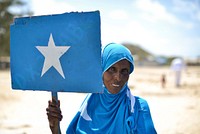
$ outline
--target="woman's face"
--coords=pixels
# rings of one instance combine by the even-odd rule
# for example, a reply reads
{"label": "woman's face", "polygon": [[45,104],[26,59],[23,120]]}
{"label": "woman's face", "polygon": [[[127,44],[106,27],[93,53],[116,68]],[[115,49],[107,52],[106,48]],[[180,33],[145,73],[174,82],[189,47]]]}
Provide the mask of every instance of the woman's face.
{"label": "woman's face", "polygon": [[104,71],[103,78],[104,84],[110,93],[115,94],[117,94],[122,88],[127,81],[128,81],[129,77],[130,69],[130,65],[129,61],[125,60],[122,60],[118,62],[113,65],[105,72]]}

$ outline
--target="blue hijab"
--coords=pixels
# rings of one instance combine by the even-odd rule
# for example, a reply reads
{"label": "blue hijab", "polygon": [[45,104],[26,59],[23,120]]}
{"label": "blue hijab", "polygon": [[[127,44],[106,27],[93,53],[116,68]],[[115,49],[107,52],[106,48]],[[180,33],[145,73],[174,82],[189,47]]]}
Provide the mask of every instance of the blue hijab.
{"label": "blue hijab", "polygon": [[102,53],[102,63],[103,73],[109,68],[113,65],[119,61],[124,59],[128,60],[131,64],[130,65],[130,73],[132,73],[134,69],[134,63],[133,58],[130,51],[128,50],[130,49],[128,49],[122,45],[114,43],[109,43],[111,44],[106,45],[103,50]]}
{"label": "blue hijab", "polygon": [[[137,111],[135,105],[136,98],[131,93],[126,83],[123,87],[118,94],[111,94],[105,86],[103,86],[105,92],[101,94],[97,93],[89,94],[88,95],[82,104],[78,112],[70,124],[67,130],[67,134],[90,134],[97,133],[108,134],[106,133],[113,134],[128,134],[136,132],[137,128],[135,124],[135,119],[134,117],[136,113],[135,110]],[[108,69],[114,64],[119,61],[125,59],[130,62],[130,73],[132,73],[134,69],[134,62],[131,53],[127,48],[122,45],[114,43],[110,43],[103,49],[102,54],[102,65],[103,73]]]}

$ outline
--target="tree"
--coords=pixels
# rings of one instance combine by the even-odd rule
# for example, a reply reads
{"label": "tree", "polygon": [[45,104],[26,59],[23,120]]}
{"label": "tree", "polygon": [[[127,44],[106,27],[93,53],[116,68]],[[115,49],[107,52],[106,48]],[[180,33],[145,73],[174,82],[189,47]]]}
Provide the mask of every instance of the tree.
{"label": "tree", "polygon": [[9,56],[10,52],[10,24],[14,22],[13,21],[14,17],[20,17],[27,14],[29,15],[33,14],[29,11],[16,12],[13,10],[15,9],[11,10],[13,8],[20,10],[18,9],[25,9],[23,8],[26,4],[26,3],[19,0],[0,0],[0,56]]}

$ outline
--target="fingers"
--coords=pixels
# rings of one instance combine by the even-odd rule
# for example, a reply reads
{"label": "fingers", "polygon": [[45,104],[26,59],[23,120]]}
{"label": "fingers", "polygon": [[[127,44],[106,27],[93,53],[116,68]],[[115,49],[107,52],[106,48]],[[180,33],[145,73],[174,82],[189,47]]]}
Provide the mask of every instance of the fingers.
{"label": "fingers", "polygon": [[54,107],[60,107],[60,100],[56,100],[55,98],[52,98],[52,102],[51,100],[48,101],[49,105],[53,106]]}
{"label": "fingers", "polygon": [[61,110],[60,109],[60,102],[59,100],[57,104],[55,99],[52,99],[52,101],[49,101],[48,104],[49,104],[47,109],[46,107],[47,115],[49,120],[57,120],[61,121],[63,117],[62,114]]}
{"label": "fingers", "polygon": [[61,121],[63,117],[60,109],[54,108],[48,108],[46,109],[47,113],[48,119],[54,120],[55,119],[59,119],[57,120]]}

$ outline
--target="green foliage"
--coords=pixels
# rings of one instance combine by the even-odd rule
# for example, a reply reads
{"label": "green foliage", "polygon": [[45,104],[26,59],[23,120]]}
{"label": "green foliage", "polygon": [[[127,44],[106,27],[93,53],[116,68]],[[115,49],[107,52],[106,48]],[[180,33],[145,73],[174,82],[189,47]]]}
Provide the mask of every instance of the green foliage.
{"label": "green foliage", "polygon": [[131,51],[132,55],[137,55],[138,56],[138,60],[145,60],[148,56],[152,56],[152,54],[139,46],[134,44],[128,43],[121,43],[125,46]]}
{"label": "green foliage", "polygon": [[19,0],[0,0],[0,56],[9,56],[10,50],[10,25],[13,21],[14,17],[18,16],[19,17],[26,14],[30,14],[32,13],[28,11],[21,13],[11,12],[10,8],[14,7],[14,6],[19,9],[23,7],[26,3],[23,2]]}

